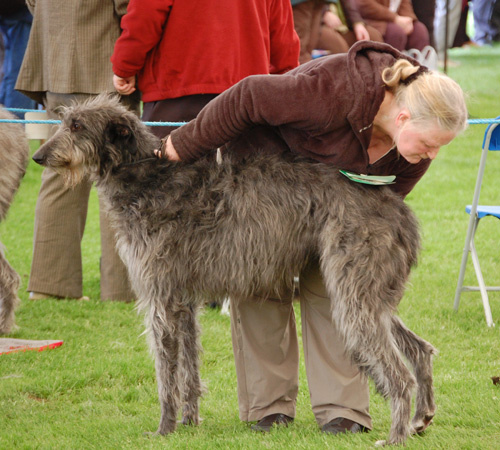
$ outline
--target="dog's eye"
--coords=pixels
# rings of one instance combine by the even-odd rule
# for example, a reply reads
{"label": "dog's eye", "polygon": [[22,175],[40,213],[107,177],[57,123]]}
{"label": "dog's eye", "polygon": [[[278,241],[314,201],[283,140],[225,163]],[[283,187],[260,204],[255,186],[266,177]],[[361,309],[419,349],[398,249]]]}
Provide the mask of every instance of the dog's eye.
{"label": "dog's eye", "polygon": [[77,121],[73,121],[70,127],[71,131],[76,132],[82,129],[82,125],[78,122]]}

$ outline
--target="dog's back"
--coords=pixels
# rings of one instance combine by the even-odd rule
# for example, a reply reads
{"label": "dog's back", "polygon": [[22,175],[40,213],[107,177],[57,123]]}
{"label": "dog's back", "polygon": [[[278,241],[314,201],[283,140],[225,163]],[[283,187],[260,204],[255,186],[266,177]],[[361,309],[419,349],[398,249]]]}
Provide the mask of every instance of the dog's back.
{"label": "dog's back", "polygon": [[[265,295],[271,287],[280,291],[283,284],[289,284],[311,258],[320,258],[327,246],[350,248],[345,257],[350,258],[353,252],[363,252],[362,244],[370,240],[380,242],[379,251],[386,257],[393,256],[392,239],[397,238],[405,249],[398,257],[406,276],[416,260],[419,243],[417,224],[414,216],[402,200],[387,187],[359,185],[348,180],[334,167],[288,155],[271,155],[261,154],[239,161],[225,157],[221,165],[208,158],[191,164],[173,163],[167,161],[147,160],[120,168],[113,174],[115,188],[109,196],[116,223],[121,230],[119,240],[127,249],[121,253],[127,258],[147,255],[148,261],[137,260],[128,267],[140,267],[151,264],[151,248],[155,248],[155,256],[177,276],[169,278],[180,282],[179,287],[214,296],[228,290],[230,294],[249,295],[258,290]],[[131,231],[141,229],[140,235]],[[262,270],[265,265],[271,270]],[[219,280],[213,273],[220,274]]]}

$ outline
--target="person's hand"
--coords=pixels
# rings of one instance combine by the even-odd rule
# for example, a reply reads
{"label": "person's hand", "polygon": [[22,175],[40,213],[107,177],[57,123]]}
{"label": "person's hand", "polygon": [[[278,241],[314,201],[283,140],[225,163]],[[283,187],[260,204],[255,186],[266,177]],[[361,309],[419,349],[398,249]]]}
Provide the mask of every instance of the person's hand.
{"label": "person's hand", "polygon": [[335,29],[340,28],[338,27],[342,26],[342,22],[338,16],[334,14],[330,11],[326,11],[323,16],[323,23],[330,28]]}
{"label": "person's hand", "polygon": [[166,139],[162,139],[161,142],[160,149],[154,149],[154,153],[157,158],[165,157],[172,161],[180,161],[180,158],[172,143],[170,135]]}
{"label": "person's hand", "polygon": [[132,76],[127,78],[123,78],[115,75],[113,77],[113,84],[115,89],[119,94],[124,95],[130,95],[136,90],[135,86],[136,82],[136,77]]}
{"label": "person's hand", "polygon": [[413,20],[411,17],[405,16],[401,16],[397,15],[394,21],[395,24],[402,28],[405,34],[408,35],[412,33],[414,28],[413,24]]}
{"label": "person's hand", "polygon": [[353,30],[357,41],[366,40],[370,40],[370,36],[364,24],[358,22],[353,25]]}

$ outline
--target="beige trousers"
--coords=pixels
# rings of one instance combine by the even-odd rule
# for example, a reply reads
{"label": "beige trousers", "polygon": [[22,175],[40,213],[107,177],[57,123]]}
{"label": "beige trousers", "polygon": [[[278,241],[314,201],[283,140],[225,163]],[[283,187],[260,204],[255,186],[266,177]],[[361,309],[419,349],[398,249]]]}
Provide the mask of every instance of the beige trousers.
{"label": "beige trousers", "polygon": [[[295,418],[299,367],[299,350],[293,306],[291,300],[270,300],[264,301],[231,299],[231,325],[238,386],[238,395],[240,419],[244,421],[255,421],[273,413],[282,413]],[[300,275],[300,300],[304,357],[312,409],[317,422],[321,427],[336,417],[348,418],[368,428],[373,428],[369,412],[369,392],[367,380],[344,353],[342,341],[331,318],[330,301],[326,294],[322,278],[317,265],[312,264]]]}
{"label": "beige trousers", "polygon": [[[42,174],[42,182],[35,210],[33,257],[28,290],[61,297],[78,298],[82,296],[82,268],[81,243],[85,226],[91,185],[90,181],[83,181],[73,189],[64,188],[61,177],[50,169],[45,169]],[[100,211],[101,252],[100,268],[101,274],[101,299],[131,301],[135,297],[131,289],[126,268],[115,250],[115,238],[107,216],[101,206]],[[62,105],[68,105],[74,100],[83,100],[92,96],[85,94],[61,94],[47,93],[45,105],[49,119],[59,119],[55,109]],[[124,98],[131,108],[138,111],[138,101]]]}

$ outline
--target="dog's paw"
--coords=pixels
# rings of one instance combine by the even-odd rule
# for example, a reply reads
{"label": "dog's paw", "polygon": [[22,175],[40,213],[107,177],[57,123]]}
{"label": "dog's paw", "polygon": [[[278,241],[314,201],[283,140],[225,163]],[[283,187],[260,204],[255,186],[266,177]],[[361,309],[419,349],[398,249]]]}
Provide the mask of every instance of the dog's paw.
{"label": "dog's paw", "polygon": [[14,323],[10,323],[8,324],[4,324],[0,325],[0,335],[5,335],[10,334],[19,330],[21,328]]}
{"label": "dog's paw", "polygon": [[412,427],[413,429],[412,434],[418,434],[422,433],[431,425],[433,420],[434,414],[426,414],[422,419],[414,420],[412,422]]}
{"label": "dog's paw", "polygon": [[203,419],[198,417],[190,417],[186,416],[181,419],[183,420],[178,421],[179,424],[189,426],[197,426],[201,423]]}
{"label": "dog's paw", "polygon": [[152,438],[154,438],[161,435],[157,432],[144,432],[143,435],[145,437]]}

